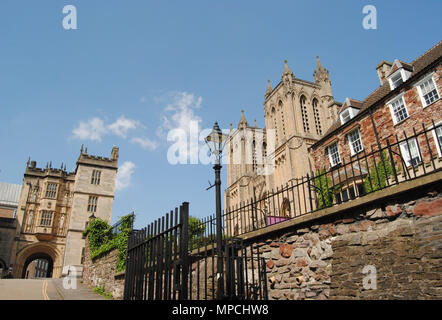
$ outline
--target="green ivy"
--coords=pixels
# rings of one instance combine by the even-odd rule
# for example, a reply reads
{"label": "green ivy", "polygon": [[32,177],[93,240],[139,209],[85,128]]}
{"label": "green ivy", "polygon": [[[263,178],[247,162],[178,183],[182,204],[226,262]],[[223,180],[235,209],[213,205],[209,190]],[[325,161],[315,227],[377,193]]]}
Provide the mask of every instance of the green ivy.
{"label": "green ivy", "polygon": [[118,231],[120,232],[116,235],[112,235],[112,227],[104,220],[97,218],[92,220],[83,234],[88,237],[90,252],[91,250],[90,257],[93,260],[102,255],[115,249],[118,249],[118,256],[116,268],[116,272],[120,272],[124,270],[127,250],[127,242],[133,224],[134,218],[133,214],[120,217]]}

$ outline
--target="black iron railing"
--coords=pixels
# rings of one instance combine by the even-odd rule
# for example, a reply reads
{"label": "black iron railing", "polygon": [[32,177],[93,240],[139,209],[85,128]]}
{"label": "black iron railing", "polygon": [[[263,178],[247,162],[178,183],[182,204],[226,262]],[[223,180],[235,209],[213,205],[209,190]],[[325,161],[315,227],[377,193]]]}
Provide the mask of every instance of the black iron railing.
{"label": "black iron railing", "polygon": [[[364,149],[358,153],[349,157],[344,157],[338,165],[331,167],[323,167],[303,177],[291,180],[284,186],[269,190],[259,198],[253,198],[226,209],[223,215],[223,228],[224,238],[235,237],[326,208],[338,205],[422,176],[441,170],[442,166],[442,124],[435,125],[434,121],[431,127],[426,129],[423,124],[420,131],[413,128],[413,134],[408,135],[404,132],[390,137],[384,140],[384,147],[378,148]],[[216,223],[214,215],[201,220],[201,228],[205,230],[213,230]],[[204,236],[209,238],[213,233]]]}
{"label": "black iron railing", "polygon": [[184,203],[180,207],[141,230],[134,230],[129,237],[127,253],[125,288],[124,296],[126,300],[213,300],[218,297],[217,276],[222,273],[223,283],[221,298],[231,300],[267,300],[267,282],[264,259],[261,258],[258,248],[245,246],[241,239],[223,239],[222,244],[222,270],[217,270],[217,259],[216,240],[214,228],[189,230],[189,203]]}

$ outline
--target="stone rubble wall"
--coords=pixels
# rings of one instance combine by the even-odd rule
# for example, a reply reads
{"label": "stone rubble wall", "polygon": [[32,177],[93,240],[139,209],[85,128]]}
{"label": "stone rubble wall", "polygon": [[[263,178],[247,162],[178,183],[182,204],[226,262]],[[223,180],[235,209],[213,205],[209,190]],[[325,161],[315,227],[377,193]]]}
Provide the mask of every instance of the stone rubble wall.
{"label": "stone rubble wall", "polygon": [[[359,209],[354,211],[302,225],[297,229],[289,229],[274,235],[265,234],[258,240],[254,240],[266,261],[269,295],[270,300],[340,299],[442,299],[441,273],[442,269],[442,187],[439,182],[437,189],[427,189],[422,193],[410,192],[397,199],[378,205]],[[369,273],[363,269],[367,266],[374,266],[376,273],[376,289],[364,289],[364,279]]]}
{"label": "stone rubble wall", "polygon": [[86,242],[84,260],[83,283],[90,287],[104,287],[105,292],[110,292],[115,300],[122,300],[124,296],[124,281],[125,277],[124,273],[117,273],[115,272],[118,256],[118,249],[115,249],[96,258],[92,261],[90,257],[89,243],[87,239]]}

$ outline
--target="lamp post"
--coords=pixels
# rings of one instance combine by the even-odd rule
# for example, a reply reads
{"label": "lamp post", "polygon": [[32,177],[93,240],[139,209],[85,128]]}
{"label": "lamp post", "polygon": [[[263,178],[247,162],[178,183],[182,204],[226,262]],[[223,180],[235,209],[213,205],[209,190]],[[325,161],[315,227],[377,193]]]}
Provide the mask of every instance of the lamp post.
{"label": "lamp post", "polygon": [[213,129],[209,136],[205,137],[205,141],[209,148],[211,152],[215,157],[215,162],[214,166],[215,174],[216,200],[216,221],[217,243],[217,288],[218,286],[217,295],[217,299],[220,300],[223,298],[224,292],[223,266],[222,251],[222,233],[221,200],[221,183],[220,172],[222,167],[221,162],[222,151],[227,140],[228,136],[222,133],[217,122],[215,122]]}

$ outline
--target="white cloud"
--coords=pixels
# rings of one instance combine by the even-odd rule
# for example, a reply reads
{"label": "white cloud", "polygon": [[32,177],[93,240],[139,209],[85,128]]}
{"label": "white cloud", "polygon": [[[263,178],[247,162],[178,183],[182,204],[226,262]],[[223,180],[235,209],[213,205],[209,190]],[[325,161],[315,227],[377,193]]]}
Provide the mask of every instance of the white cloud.
{"label": "white cloud", "polygon": [[158,143],[148,138],[149,137],[144,138],[138,137],[136,137],[131,139],[131,143],[134,143],[139,145],[144,149],[154,150],[158,147]]}
{"label": "white cloud", "polygon": [[107,134],[107,129],[104,124],[103,120],[97,117],[90,119],[86,122],[81,120],[77,128],[73,128],[73,137],[79,139],[84,140],[88,140],[97,141],[101,142],[103,136]]}
{"label": "white cloud", "polygon": [[202,97],[195,97],[194,93],[180,92],[172,94],[173,102],[167,105],[164,109],[166,113],[162,119],[162,124],[160,128],[157,132],[164,135],[164,130],[178,129],[182,129],[186,132],[190,131],[189,130],[189,125],[191,121],[195,121],[199,123],[202,121],[201,117],[197,116],[193,110],[200,108],[203,100]]}
{"label": "white cloud", "polygon": [[130,186],[131,184],[131,180],[132,176],[134,173],[136,166],[133,162],[129,161],[125,161],[118,169],[118,171],[116,181],[116,191],[120,191]]}
{"label": "white cloud", "polygon": [[199,149],[198,142],[193,139],[187,139],[187,137],[198,133],[200,124],[202,121],[201,117],[200,117],[195,114],[195,110],[200,108],[203,100],[202,97],[196,97],[193,93],[181,92],[176,92],[170,95],[172,95],[173,102],[168,104],[164,109],[164,114],[162,118],[162,124],[157,129],[156,134],[160,137],[164,139],[167,137],[168,141],[176,141],[173,145],[175,149],[179,150],[182,157],[186,159],[190,156],[191,158],[198,155]]}
{"label": "white cloud", "polygon": [[124,115],[119,118],[113,123],[108,126],[108,128],[112,133],[125,139],[126,139],[127,135],[127,133],[129,130],[138,128],[140,126],[140,122],[136,120],[128,119],[127,119]]}
{"label": "white cloud", "polygon": [[98,117],[92,118],[86,121],[80,121],[77,126],[73,129],[72,134],[74,139],[87,140],[96,141],[101,142],[103,137],[107,135],[114,135],[126,139],[129,131],[134,130],[140,128],[145,128],[141,122],[137,120],[127,118],[123,115],[114,122],[110,124],[105,124],[105,120]]}

